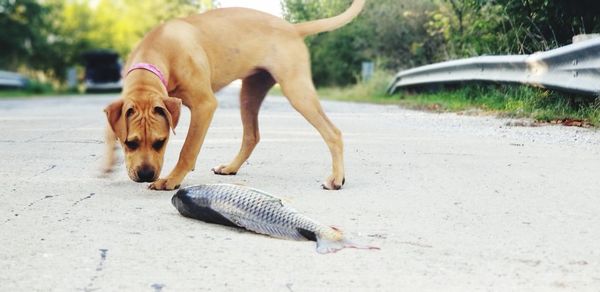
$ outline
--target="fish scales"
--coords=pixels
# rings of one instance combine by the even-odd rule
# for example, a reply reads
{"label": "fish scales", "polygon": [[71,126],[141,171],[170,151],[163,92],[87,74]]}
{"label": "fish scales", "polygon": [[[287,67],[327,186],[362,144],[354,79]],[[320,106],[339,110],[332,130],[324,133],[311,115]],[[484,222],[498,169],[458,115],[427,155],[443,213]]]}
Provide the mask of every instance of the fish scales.
{"label": "fish scales", "polygon": [[300,240],[305,238],[298,230],[298,228],[309,230],[318,230],[318,224],[300,214],[294,210],[283,205],[280,199],[275,198],[265,193],[248,188],[244,193],[240,187],[229,185],[218,185],[213,188],[200,188],[196,190],[207,198],[212,197],[210,207],[233,221],[237,225],[259,233],[285,238]]}
{"label": "fish scales", "polygon": [[334,252],[345,247],[375,249],[373,247],[356,244],[347,240],[339,230],[319,223],[289,207],[284,205],[281,199],[260,190],[237,185],[225,184],[211,184],[188,187],[180,190],[172,197],[172,203],[182,215],[208,222],[247,229],[258,233],[280,238],[298,240],[311,240],[317,242],[317,251],[321,253]]}
{"label": "fish scales", "polygon": [[300,228],[311,230],[316,229],[316,225],[311,225],[309,220],[303,220],[302,216],[292,209],[284,206],[280,200],[269,195],[250,189],[246,192],[239,188],[233,185],[218,185],[213,188],[201,188],[196,191],[204,195],[209,199],[211,208],[228,218],[237,225],[259,233],[270,235],[277,237],[296,239],[301,239],[304,237],[297,231],[296,226]]}

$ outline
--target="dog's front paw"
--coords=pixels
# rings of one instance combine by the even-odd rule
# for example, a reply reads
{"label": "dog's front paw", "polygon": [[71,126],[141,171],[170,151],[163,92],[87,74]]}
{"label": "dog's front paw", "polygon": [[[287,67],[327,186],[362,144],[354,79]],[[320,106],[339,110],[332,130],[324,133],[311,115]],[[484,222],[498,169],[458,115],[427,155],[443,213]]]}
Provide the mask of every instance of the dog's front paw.
{"label": "dog's front paw", "polygon": [[159,179],[149,185],[149,189],[154,190],[163,190],[165,191],[178,189],[180,186],[181,180],[178,180],[170,178],[165,178],[167,179]]}
{"label": "dog's front paw", "polygon": [[337,179],[337,181],[334,176],[330,177],[322,184],[323,189],[328,190],[340,190],[345,183],[345,179],[343,176],[341,179]]}
{"label": "dog's front paw", "polygon": [[214,174],[221,175],[235,175],[237,174],[237,170],[234,170],[229,167],[225,165],[220,165],[210,169],[212,170]]}
{"label": "dog's front paw", "polygon": [[114,167],[116,164],[116,159],[106,159],[103,163],[101,167],[100,171],[105,175],[112,173],[114,171]]}

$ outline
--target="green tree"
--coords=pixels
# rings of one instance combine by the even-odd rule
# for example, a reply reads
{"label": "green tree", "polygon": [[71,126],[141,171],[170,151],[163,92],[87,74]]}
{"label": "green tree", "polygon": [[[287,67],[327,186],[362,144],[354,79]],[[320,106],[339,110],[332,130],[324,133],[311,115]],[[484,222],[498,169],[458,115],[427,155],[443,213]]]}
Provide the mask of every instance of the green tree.
{"label": "green tree", "polygon": [[450,56],[462,57],[483,54],[526,54],[570,44],[573,36],[578,34],[596,32],[600,31],[600,7],[595,0],[582,0],[578,1],[564,0],[443,0],[436,14],[436,20],[443,20],[447,23],[434,22],[432,26],[436,29],[443,31],[446,38]]}
{"label": "green tree", "polygon": [[[364,11],[355,21],[339,30],[307,38],[306,42],[311,51],[313,75],[317,85],[343,85],[355,81],[360,69],[360,62],[364,60],[376,60],[379,68],[390,69],[406,68],[444,60],[487,54],[526,54],[570,44],[572,36],[581,33],[600,32],[600,7],[595,0],[472,0],[378,0],[368,1]],[[293,23],[333,16],[347,8],[351,0],[282,0],[285,18]]]}
{"label": "green tree", "polygon": [[[346,85],[356,82],[361,70],[361,63],[368,60],[375,61],[380,68],[395,70],[399,67],[406,67],[424,64],[436,59],[438,45],[444,41],[443,37],[436,35],[430,35],[426,25],[430,18],[430,13],[436,9],[434,2],[429,0],[416,1],[412,0],[380,0],[376,1],[367,1],[364,11],[353,22],[338,30],[307,38],[306,42],[311,52],[312,71],[314,80],[317,85]],[[284,18],[294,23],[334,16],[347,9],[352,1],[348,0],[321,1],[283,0]]]}
{"label": "green tree", "polygon": [[523,51],[527,53],[565,45],[570,43],[573,36],[579,34],[596,32],[600,32],[600,6],[596,0],[580,0],[576,1],[564,0],[497,0],[497,4],[504,7],[508,18],[508,24],[511,30],[518,30],[522,28],[520,34],[516,34],[519,40],[522,44]]}
{"label": "green tree", "polygon": [[434,2],[429,0],[379,0],[378,2],[370,1],[363,14],[364,21],[362,22],[371,36],[366,46],[366,54],[370,59],[377,60],[380,68],[395,70],[399,68],[406,68],[425,64],[442,59],[439,49],[445,38],[428,29],[428,25],[433,13],[437,8]]}
{"label": "green tree", "polygon": [[187,15],[211,8],[215,5],[212,0],[147,0],[143,1],[131,0],[100,0],[94,6],[90,0],[0,0],[0,26],[3,30],[0,34],[0,67],[12,70],[22,69],[38,71],[53,79],[63,80],[68,67],[81,64],[81,53],[91,49],[112,49],[120,53],[122,57],[126,57],[133,47],[151,28],[168,19]]}
{"label": "green tree", "polygon": [[91,21],[91,25],[94,29],[87,32],[87,38],[98,47],[114,49],[122,56],[126,56],[131,51],[133,47],[149,30],[160,23],[173,18],[184,16],[195,13],[212,6],[210,1],[204,1],[200,2],[191,0],[146,0],[142,1],[134,0],[100,0],[94,11],[93,17]]}
{"label": "green tree", "polygon": [[[338,30],[308,37],[306,41],[311,53],[311,63],[314,81],[318,85],[346,85],[354,82],[360,71],[362,62],[367,57],[362,53],[370,37],[367,26],[359,23],[361,18],[355,20],[350,24]],[[335,16],[341,13],[350,6],[351,0],[312,1],[294,0],[283,0],[282,5],[284,12],[284,18],[289,21],[295,23]]]}
{"label": "green tree", "polygon": [[0,67],[10,69],[16,69],[21,63],[32,63],[28,60],[35,56],[39,51],[44,49],[43,45],[47,37],[46,35],[47,19],[44,17],[48,9],[34,0],[22,0],[16,1],[4,0],[0,0],[0,26],[3,30],[0,34]]}

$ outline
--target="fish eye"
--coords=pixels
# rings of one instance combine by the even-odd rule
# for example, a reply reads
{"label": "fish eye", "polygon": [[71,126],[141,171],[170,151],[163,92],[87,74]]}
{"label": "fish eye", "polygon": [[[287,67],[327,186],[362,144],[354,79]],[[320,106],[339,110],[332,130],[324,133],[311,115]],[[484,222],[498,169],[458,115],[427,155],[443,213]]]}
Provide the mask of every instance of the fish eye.
{"label": "fish eye", "polygon": [[125,144],[130,151],[135,151],[140,145],[138,141],[134,140],[132,141],[126,141]]}
{"label": "fish eye", "polygon": [[158,151],[162,149],[166,141],[166,139],[162,139],[155,141],[152,145],[153,149],[157,151]]}

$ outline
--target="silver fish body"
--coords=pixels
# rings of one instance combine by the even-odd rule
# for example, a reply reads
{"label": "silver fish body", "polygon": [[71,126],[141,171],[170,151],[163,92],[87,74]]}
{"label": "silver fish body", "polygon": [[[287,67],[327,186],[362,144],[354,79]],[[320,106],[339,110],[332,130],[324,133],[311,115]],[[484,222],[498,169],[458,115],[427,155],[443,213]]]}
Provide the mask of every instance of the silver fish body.
{"label": "silver fish body", "polygon": [[260,190],[237,185],[225,184],[211,184],[194,186],[181,189],[172,197],[172,203],[183,216],[201,220],[206,222],[247,229],[258,233],[280,238],[296,240],[311,240],[317,242],[317,252],[322,253],[334,252],[345,247],[371,249],[372,247],[355,244],[346,239],[339,230],[319,223],[283,204],[282,200]]}

